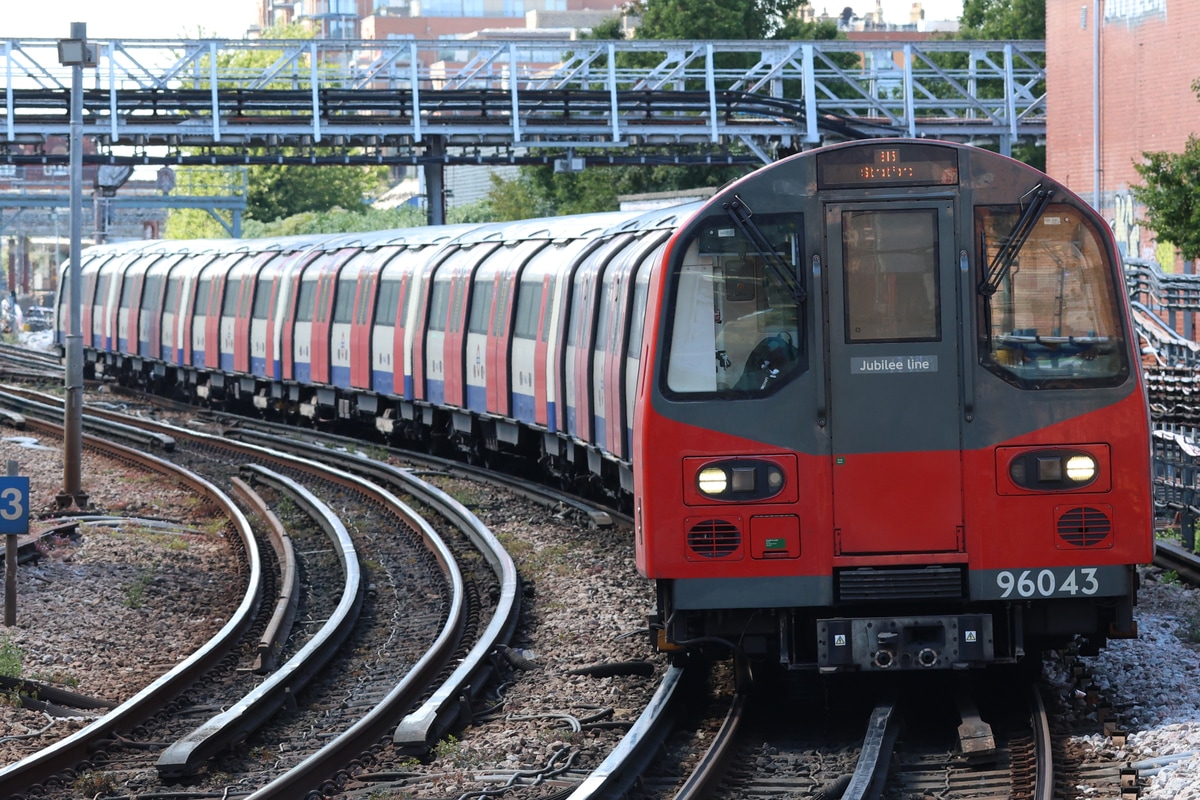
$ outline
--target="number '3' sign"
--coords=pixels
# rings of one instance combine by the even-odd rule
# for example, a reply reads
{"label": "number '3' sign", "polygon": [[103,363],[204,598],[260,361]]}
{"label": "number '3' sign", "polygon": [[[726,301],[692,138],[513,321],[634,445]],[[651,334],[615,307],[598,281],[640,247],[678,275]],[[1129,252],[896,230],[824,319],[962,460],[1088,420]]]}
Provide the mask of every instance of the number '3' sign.
{"label": "number '3' sign", "polygon": [[29,530],[29,502],[30,479],[26,477],[13,477],[0,477],[0,534],[26,534]]}

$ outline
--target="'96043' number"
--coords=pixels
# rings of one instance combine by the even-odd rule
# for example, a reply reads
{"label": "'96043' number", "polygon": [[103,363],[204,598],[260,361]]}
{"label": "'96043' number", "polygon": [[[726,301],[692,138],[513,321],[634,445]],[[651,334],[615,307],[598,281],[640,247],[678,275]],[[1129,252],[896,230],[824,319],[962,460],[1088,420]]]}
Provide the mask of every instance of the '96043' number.
{"label": "'96043' number", "polygon": [[1001,571],[996,576],[996,583],[1002,591],[1001,598],[1007,598],[1014,595],[1024,597],[1074,596],[1078,594],[1089,595],[1096,594],[1100,588],[1096,575],[1096,567],[1062,570],[1043,569],[1039,570],[1024,570],[1018,573],[1011,571]]}

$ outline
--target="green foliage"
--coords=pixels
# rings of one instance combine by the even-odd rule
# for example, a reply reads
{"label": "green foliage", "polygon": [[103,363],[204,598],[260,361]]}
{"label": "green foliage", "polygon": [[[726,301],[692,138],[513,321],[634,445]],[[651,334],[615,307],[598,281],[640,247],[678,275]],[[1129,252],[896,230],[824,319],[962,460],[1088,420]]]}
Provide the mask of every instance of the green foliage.
{"label": "green foliage", "polygon": [[132,609],[140,609],[144,604],[146,590],[154,582],[154,569],[140,570],[136,579],[125,587],[125,606]]}
{"label": "green foliage", "polygon": [[[251,165],[247,169],[247,218],[264,222],[271,222],[305,212],[319,212],[339,208],[356,208],[383,188],[387,171],[385,167],[318,166]],[[179,209],[169,214],[167,235],[171,238],[204,238],[229,236],[225,228],[206,211],[198,209]],[[275,64],[284,54],[280,51],[258,50],[238,50],[221,54],[218,58],[222,73],[240,70],[257,73]],[[271,27],[261,38],[283,40],[312,38],[312,32],[298,24]],[[205,189],[202,182],[192,194],[207,195],[231,194],[228,184]],[[250,155],[264,155],[267,151],[260,148],[238,151],[215,147],[213,153],[246,153]],[[180,167],[180,182],[192,182],[191,172],[205,169],[198,167]],[[284,75],[274,84],[278,88],[291,88],[291,75]],[[207,79],[196,79],[191,88],[209,88]],[[207,75],[205,59],[201,59],[199,74]],[[286,155],[295,155],[296,151],[285,148]]]}
{"label": "green foliage", "polygon": [[735,3],[724,0],[637,0],[632,6],[632,12],[641,16],[641,23],[636,34],[637,39],[715,39],[720,40],[773,38],[805,0],[745,0]]}
{"label": "green foliage", "polygon": [[17,679],[22,677],[23,670],[23,662],[24,654],[20,647],[5,635],[0,641],[0,676]]}
{"label": "green foliage", "polygon": [[[1159,239],[1172,242],[1178,247],[1184,259],[1200,258],[1200,141],[1193,134],[1188,140],[1182,153],[1160,151],[1143,153],[1145,163],[1133,165],[1146,185],[1131,187],[1131,194],[1147,208],[1145,221],[1157,234]],[[1200,81],[1193,85],[1194,90],[1200,88]]]}
{"label": "green foliage", "polygon": [[[413,206],[406,205],[388,209],[378,209],[367,206],[355,212],[340,208],[320,212],[312,211],[304,212],[271,222],[247,221],[243,230],[244,238],[259,238],[280,236],[360,232],[420,227],[427,225],[427,211]],[[497,221],[487,200],[452,208],[447,211],[447,223],[482,222]]]}
{"label": "green foliage", "polygon": [[263,221],[272,221],[308,211],[326,211],[336,207],[353,208],[362,205],[364,198],[379,192],[386,177],[386,167],[310,166],[254,165],[249,168],[248,217]]}
{"label": "green foliage", "polygon": [[454,735],[448,735],[445,739],[437,741],[432,751],[432,755],[436,758],[446,758],[454,755],[459,749],[459,742]]}
{"label": "green foliage", "polygon": [[1046,0],[964,0],[958,39],[1035,40],[1045,39]]}
{"label": "green foliage", "polygon": [[582,172],[556,173],[549,167],[522,167],[518,179],[508,180],[493,177],[488,200],[494,220],[513,220],[544,216],[611,211],[619,209],[619,196],[656,192],[680,191],[704,187],[719,187],[747,173],[751,168],[744,165],[722,167],[661,165],[646,166],[591,166]]}
{"label": "green foliage", "polygon": [[[227,196],[245,193],[247,184],[247,170],[243,167],[186,166],[176,169],[176,193],[185,196]],[[225,227],[204,209],[178,208],[169,210],[164,236],[173,239],[222,238],[230,236]],[[225,220],[226,224],[232,226],[232,212],[220,209],[217,213]]]}

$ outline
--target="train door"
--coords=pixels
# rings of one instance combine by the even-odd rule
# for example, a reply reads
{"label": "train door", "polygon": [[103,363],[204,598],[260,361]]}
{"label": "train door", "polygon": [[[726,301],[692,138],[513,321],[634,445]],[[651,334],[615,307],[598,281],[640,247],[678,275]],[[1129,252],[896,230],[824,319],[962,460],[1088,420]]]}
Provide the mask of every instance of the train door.
{"label": "train door", "polygon": [[832,456],[835,550],[840,555],[953,552],[963,549],[963,518],[958,328],[958,259],[954,249],[954,221],[950,201],[915,202],[904,204],[889,203],[886,209],[866,203],[829,205],[826,210],[827,227],[829,326],[829,426]]}

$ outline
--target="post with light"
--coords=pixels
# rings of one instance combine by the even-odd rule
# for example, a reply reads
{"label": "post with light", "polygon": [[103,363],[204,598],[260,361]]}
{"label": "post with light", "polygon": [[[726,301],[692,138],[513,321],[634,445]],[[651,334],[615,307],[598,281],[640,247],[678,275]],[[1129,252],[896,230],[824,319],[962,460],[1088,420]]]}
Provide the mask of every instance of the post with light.
{"label": "post with light", "polygon": [[70,97],[69,145],[70,199],[70,245],[68,275],[69,328],[65,341],[66,359],[64,421],[64,487],[57,499],[60,508],[67,509],[74,503],[81,510],[88,508],[88,496],[82,489],[81,469],[82,455],[82,399],[83,382],[81,270],[80,264],[82,227],[82,67],[96,67],[98,62],[96,47],[86,41],[86,23],[72,22],[71,37],[57,42],[60,64],[72,67]]}

